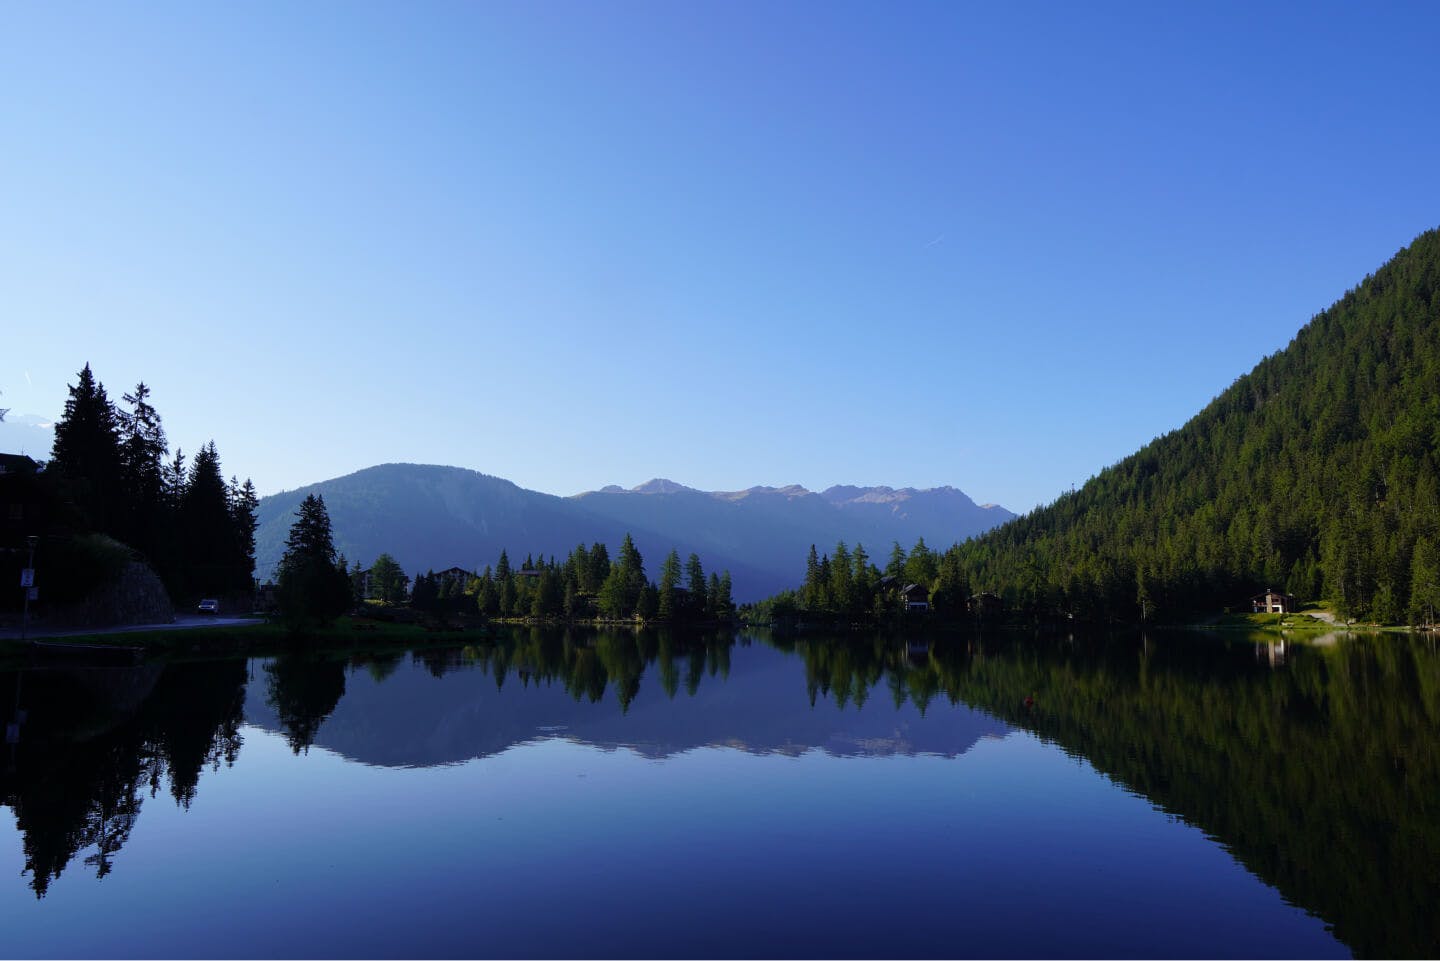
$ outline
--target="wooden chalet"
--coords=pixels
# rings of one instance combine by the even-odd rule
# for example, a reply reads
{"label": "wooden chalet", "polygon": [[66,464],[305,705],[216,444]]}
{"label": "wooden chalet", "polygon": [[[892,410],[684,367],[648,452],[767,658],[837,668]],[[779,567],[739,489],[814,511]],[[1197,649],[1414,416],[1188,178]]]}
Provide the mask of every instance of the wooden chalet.
{"label": "wooden chalet", "polygon": [[905,602],[905,608],[907,612],[928,611],[929,607],[928,598],[928,592],[923,586],[911,583],[900,589],[900,593]]}
{"label": "wooden chalet", "polygon": [[1296,607],[1296,598],[1292,595],[1276,592],[1268,588],[1265,592],[1256,595],[1251,598],[1252,613],[1292,613]]}

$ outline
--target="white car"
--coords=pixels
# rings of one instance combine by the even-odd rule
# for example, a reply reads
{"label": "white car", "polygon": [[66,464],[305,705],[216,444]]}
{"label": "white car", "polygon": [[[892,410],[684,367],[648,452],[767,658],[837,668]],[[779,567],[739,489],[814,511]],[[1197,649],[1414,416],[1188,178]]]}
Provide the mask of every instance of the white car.
{"label": "white car", "polygon": [[201,614],[219,614],[219,603],[217,599],[202,599],[197,606],[197,612]]}

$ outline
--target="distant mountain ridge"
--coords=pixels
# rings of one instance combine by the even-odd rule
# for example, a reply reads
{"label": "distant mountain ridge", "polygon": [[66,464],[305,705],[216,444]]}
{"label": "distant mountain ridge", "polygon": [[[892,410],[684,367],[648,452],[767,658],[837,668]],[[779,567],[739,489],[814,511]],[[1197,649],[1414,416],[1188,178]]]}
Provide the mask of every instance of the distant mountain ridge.
{"label": "distant mountain ridge", "polygon": [[[710,676],[692,694],[666,697],[653,664],[640,681],[634,702],[619,710],[613,686],[599,701],[581,700],[559,683],[497,684],[489,674],[467,666],[445,671],[442,682],[412,661],[381,681],[361,670],[345,677],[343,697],[319,727],[315,745],[360,763],[385,767],[430,767],[501,755],[515,746],[544,739],[562,739],[607,750],[629,750],[650,759],[663,760],[704,747],[795,757],[816,749],[834,757],[962,756],[984,738],[1004,737],[1011,728],[988,714],[961,706],[951,708],[948,724],[924,724],[922,711],[909,701],[897,706],[878,702],[866,710],[844,710],[827,697],[814,706],[797,680],[797,666],[785,655],[759,648],[739,657],[720,681]],[[261,683],[248,686],[244,712],[247,724],[280,733],[285,727]],[[749,710],[734,710],[741,691]]]}
{"label": "distant mountain ridge", "polygon": [[660,477],[627,490],[613,485],[567,498],[526,490],[506,480],[457,467],[389,463],[262,499],[258,513],[257,576],[272,577],[296,509],[308,493],[323,495],[331,516],[337,550],[367,566],[383,551],[392,554],[409,573],[455,566],[474,570],[493,563],[503,547],[517,563],[528,554],[563,557],[579,543],[606,542],[613,551],[627,532],[633,535],[652,579],[668,550],[699,554],[707,570],[730,570],[737,600],[753,600],[799,583],[809,545],[828,552],[838,541],[861,542],[879,559],[896,540],[908,549],[920,536],[933,546],[947,546],[993,528],[1016,515],[996,505],[981,506],[953,486],[932,489],[838,486],[817,494],[797,485],[709,493]]}

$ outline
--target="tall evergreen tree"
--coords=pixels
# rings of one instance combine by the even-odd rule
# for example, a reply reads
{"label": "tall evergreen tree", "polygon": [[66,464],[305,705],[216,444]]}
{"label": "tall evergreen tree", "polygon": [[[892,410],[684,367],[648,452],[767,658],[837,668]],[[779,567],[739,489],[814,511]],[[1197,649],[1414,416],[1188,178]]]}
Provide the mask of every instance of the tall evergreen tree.
{"label": "tall evergreen tree", "polygon": [[590,573],[586,589],[592,592],[598,592],[610,573],[611,565],[606,544],[599,542],[594,542],[591,547],[589,558],[590,564]]}
{"label": "tall evergreen tree", "polygon": [[735,610],[732,579],[730,572],[726,569],[720,576],[716,602],[712,608],[712,616],[718,619],[728,619],[734,616]]}
{"label": "tall evergreen tree", "polygon": [[79,373],[77,384],[69,387],[63,416],[55,425],[50,467],[65,479],[76,503],[93,529],[109,533],[117,533],[115,525],[121,521],[123,481],[119,425],[116,412],[102,384],[96,381],[88,362]]}
{"label": "tall evergreen tree", "polygon": [[658,610],[658,617],[663,620],[673,620],[677,615],[677,588],[679,584],[681,573],[680,563],[677,550],[672,549],[662,564],[659,583]]}
{"label": "tall evergreen tree", "polygon": [[279,600],[282,616],[293,631],[315,624],[326,625],[349,608],[350,590],[348,575],[338,569],[330,521],[322,496],[311,494],[304,499],[286,540],[286,549],[280,565]]}
{"label": "tall evergreen tree", "polygon": [[807,609],[818,610],[821,605],[821,578],[820,563],[816,547],[812,542],[809,549],[806,562],[806,573],[802,588],[802,602]]}
{"label": "tall evergreen tree", "polygon": [[[599,598],[602,613],[611,618],[627,618],[635,613],[646,583],[643,566],[643,560],[630,535],[627,533],[621,545],[616,562],[611,567],[601,589]],[[592,558],[598,553],[592,550]],[[654,605],[658,608],[658,596]]]}
{"label": "tall evergreen tree", "polygon": [[163,514],[165,495],[164,468],[168,447],[159,414],[149,402],[151,390],[141,381],[132,392],[122,396],[127,408],[117,412],[120,441],[121,474],[127,502],[123,539],[148,554],[155,554],[155,536],[166,523]]}
{"label": "tall evergreen tree", "polygon": [[[251,565],[244,562],[254,556],[246,553],[242,532],[236,530],[237,513],[232,513],[231,493],[222,476],[218,453],[213,441],[201,448],[192,462],[180,509],[180,517],[186,576],[186,588],[194,594],[221,594],[249,587]],[[334,563],[333,552],[329,562]]]}
{"label": "tall evergreen tree", "polygon": [[237,547],[237,581],[241,575],[248,581],[253,575],[255,559],[255,539],[259,498],[251,480],[247,478],[243,485],[236,487],[233,476],[231,483],[230,514],[232,528]]}
{"label": "tall evergreen tree", "polygon": [[892,545],[892,550],[884,572],[885,576],[899,579],[905,577],[906,552],[896,540]]}
{"label": "tall evergreen tree", "polygon": [[687,585],[692,615],[700,617],[704,617],[707,598],[707,585],[702,565],[698,554],[692,552],[687,559],[686,568]]}

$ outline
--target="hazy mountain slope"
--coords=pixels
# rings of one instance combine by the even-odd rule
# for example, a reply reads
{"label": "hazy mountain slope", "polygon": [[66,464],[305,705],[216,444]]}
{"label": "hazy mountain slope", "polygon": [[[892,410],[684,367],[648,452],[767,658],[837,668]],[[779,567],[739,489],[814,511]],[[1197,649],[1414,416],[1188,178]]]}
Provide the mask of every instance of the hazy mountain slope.
{"label": "hazy mountain slope", "polygon": [[1252,591],[1274,585],[1306,598],[1331,598],[1344,612],[1388,620],[1430,618],[1440,605],[1440,289],[1440,232],[1430,230],[1302,329],[1287,348],[1263,360],[1176,432],[1162,436],[1068,495],[961,548],[971,585],[1005,592],[1013,602],[1113,616],[1136,617],[1143,599],[1150,613],[1241,606]]}
{"label": "hazy mountain slope", "polygon": [[607,536],[610,530],[577,510],[565,499],[525,490],[508,481],[461,468],[402,464],[386,464],[262,499],[258,514],[257,571],[267,577],[279,561],[295,510],[307,494],[322,494],[330,514],[337,550],[367,566],[382,552],[392,553],[407,571],[456,565],[470,569],[493,563],[502,546],[514,553],[541,550],[563,555],[581,541],[590,542]]}
{"label": "hazy mountain slope", "polygon": [[1012,516],[1000,508],[980,509],[961,493],[943,488],[934,503],[922,508],[931,492],[913,492],[899,500],[916,505],[905,511],[883,505],[841,503],[799,488],[755,488],[739,492],[700,492],[669,481],[654,480],[630,492],[612,488],[564,499],[523,489],[507,481],[459,468],[391,463],[262,499],[257,536],[257,570],[262,578],[272,575],[295,511],[307,493],[321,493],[330,511],[337,550],[367,566],[381,551],[391,553],[409,573],[457,565],[472,570],[492,564],[503,546],[517,562],[531,552],[563,557],[578,543],[606,542],[613,552],[628,531],[634,538],[653,578],[668,550],[699,554],[708,570],[730,570],[737,601],[753,600],[799,582],[810,543],[827,550],[840,540],[863,542],[879,558],[895,539],[908,546],[921,535],[931,544],[949,545]]}
{"label": "hazy mountain slope", "polygon": [[46,461],[50,458],[54,439],[53,425],[49,420],[33,415],[19,414],[12,411],[0,424],[0,452],[23,454],[37,461]]}
{"label": "hazy mountain slope", "polygon": [[[819,495],[851,516],[868,518],[878,524],[887,524],[897,527],[912,527],[918,532],[933,530],[957,530],[965,534],[931,546],[944,548],[953,541],[989,530],[1017,515],[997,505],[978,505],[962,491],[948,486],[925,490],[906,488],[897,490],[887,487],[862,488],[849,486],[834,486]],[[901,541],[908,547],[914,538]]]}
{"label": "hazy mountain slope", "polygon": [[783,588],[796,585],[803,574],[803,560],[811,543],[826,552],[842,539],[851,547],[861,542],[880,564],[895,541],[908,548],[921,536],[932,546],[947,546],[985,531],[1015,516],[1001,507],[981,508],[954,488],[921,491],[884,488],[844,488],[846,494],[817,494],[800,487],[757,487],[735,492],[701,492],[658,478],[627,492],[614,488],[579,495],[575,498],[596,514],[633,526],[644,525],[664,531],[684,531],[688,542],[703,546],[701,551],[742,557],[781,572]]}
{"label": "hazy mountain slope", "polygon": [[525,490],[508,481],[461,468],[390,463],[262,499],[258,513],[257,574],[264,579],[274,575],[295,510],[308,493],[323,495],[331,518],[337,551],[367,567],[381,552],[391,553],[408,573],[458,566],[475,571],[493,563],[504,548],[517,564],[528,554],[564,557],[579,543],[605,542],[614,552],[627,532],[632,535],[653,578],[668,550],[699,551],[707,569],[731,571],[735,596],[740,601],[766,595],[790,583],[785,573],[699,542],[682,527],[659,528],[639,518],[630,524],[590,512],[577,500]]}

